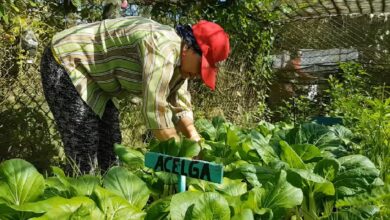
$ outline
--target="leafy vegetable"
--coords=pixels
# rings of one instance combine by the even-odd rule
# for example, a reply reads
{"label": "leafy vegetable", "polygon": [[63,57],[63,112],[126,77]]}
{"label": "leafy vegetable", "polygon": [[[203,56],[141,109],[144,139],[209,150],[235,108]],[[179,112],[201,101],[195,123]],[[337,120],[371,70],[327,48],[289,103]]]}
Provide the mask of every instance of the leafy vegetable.
{"label": "leafy vegetable", "polygon": [[110,191],[100,187],[97,187],[94,192],[93,198],[95,199],[96,203],[100,209],[104,213],[105,219],[114,219],[112,220],[129,219],[134,220],[138,219],[142,219],[145,213],[129,203],[126,199]]}
{"label": "leafy vegetable", "polygon": [[170,205],[170,215],[172,219],[173,220],[180,220],[185,218],[186,213],[189,208],[189,207],[193,206],[197,198],[201,196],[204,193],[197,191],[186,191],[188,192],[179,193],[173,196]]}
{"label": "leafy vegetable", "polygon": [[225,198],[219,194],[214,192],[208,192],[204,193],[195,200],[194,204],[190,206],[185,215],[185,219],[217,219],[226,220],[230,219],[230,210],[227,202]]}
{"label": "leafy vegetable", "polygon": [[367,157],[360,155],[345,155],[350,146],[357,146],[353,141],[353,134],[347,129],[341,126],[330,127],[309,123],[296,126],[261,124],[255,129],[242,129],[219,118],[212,121],[202,120],[197,124],[205,135],[200,148],[199,144],[187,139],[176,142],[172,139],[163,142],[153,141],[149,146],[151,151],[182,157],[190,157],[201,154],[203,159],[223,164],[224,168],[223,184],[216,184],[193,178],[187,178],[188,192],[177,193],[176,187],[178,179],[176,174],[161,172],[154,172],[144,166],[144,156],[142,152],[120,145],[115,145],[115,151],[126,164],[126,167],[114,166],[103,177],[88,175],[69,177],[58,167],[52,167],[54,175],[45,178],[29,163],[18,158],[0,163],[0,219],[18,219],[144,219],[148,220],[163,219],[284,219],[294,218],[315,219],[367,219],[388,211],[388,186],[384,187],[377,168]]}
{"label": "leafy vegetable", "polygon": [[340,170],[337,175],[333,180],[334,184],[337,189],[338,196],[341,198],[345,196],[349,196],[354,195],[358,193],[366,192],[371,186],[376,178],[379,177],[380,172],[375,166],[367,157],[360,155],[350,155],[337,159],[340,163]]}
{"label": "leafy vegetable", "polygon": [[45,181],[43,177],[35,168],[32,164],[21,159],[11,159],[0,164],[0,203],[4,202],[8,204],[21,205],[27,202],[31,202],[35,201],[43,194]]}
{"label": "leafy vegetable", "polygon": [[115,154],[118,155],[119,159],[125,163],[130,167],[134,169],[144,167],[144,157],[143,153],[138,151],[124,146],[119,144],[115,144],[114,147]]}
{"label": "leafy vegetable", "polygon": [[124,198],[131,204],[136,207],[140,210],[145,206],[148,199],[150,193],[145,183],[138,177],[134,174],[124,168],[120,167],[114,167],[109,170],[104,178],[103,182],[103,186],[108,189]]}

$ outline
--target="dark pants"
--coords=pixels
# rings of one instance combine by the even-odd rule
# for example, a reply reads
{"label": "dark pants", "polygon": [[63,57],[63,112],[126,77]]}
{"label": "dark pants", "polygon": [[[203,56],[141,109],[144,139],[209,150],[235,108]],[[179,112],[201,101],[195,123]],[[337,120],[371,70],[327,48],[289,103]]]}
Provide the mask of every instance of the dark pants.
{"label": "dark pants", "polygon": [[82,99],[76,90],[66,70],[55,61],[50,48],[47,48],[42,56],[41,65],[41,74],[44,93],[50,109],[53,114],[64,145],[65,154],[69,160],[65,169],[68,175],[73,173],[76,164],[82,173],[87,173],[98,168],[105,172],[116,160],[113,148],[114,143],[121,143],[121,135],[119,123],[119,112],[111,101],[107,103],[105,111],[101,119],[93,111]]}

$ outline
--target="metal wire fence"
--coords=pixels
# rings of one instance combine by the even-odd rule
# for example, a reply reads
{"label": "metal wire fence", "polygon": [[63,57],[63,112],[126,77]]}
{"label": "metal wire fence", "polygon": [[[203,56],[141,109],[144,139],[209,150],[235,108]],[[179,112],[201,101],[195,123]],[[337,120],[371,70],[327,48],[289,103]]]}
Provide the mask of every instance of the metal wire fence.
{"label": "metal wire fence", "polygon": [[[372,15],[334,16],[322,18],[314,18],[291,21],[282,25],[277,31],[277,39],[275,43],[275,53],[279,53],[282,51],[289,51],[292,53],[297,53],[301,50],[308,49],[320,51],[330,49],[346,49],[355,50],[358,54],[354,57],[350,57],[350,60],[354,60],[358,61],[374,71],[377,70],[385,70],[390,68],[389,58],[390,46],[390,23],[387,19],[388,14]],[[322,53],[317,53],[317,56],[323,56],[323,59],[314,64],[319,65],[327,65],[328,61],[326,51]],[[388,74],[382,72],[381,78],[389,78]],[[381,71],[376,71],[379,75]]]}
{"label": "metal wire fence", "polygon": [[390,23],[387,18],[389,14],[373,14],[361,15],[336,15],[296,19],[283,22],[275,29],[276,37],[273,52],[273,66],[275,71],[276,79],[271,87],[270,96],[270,106],[279,106],[283,101],[303,95],[307,96],[314,101],[318,101],[318,108],[321,108],[321,102],[327,102],[324,92],[327,88],[327,80],[330,75],[339,76],[340,72],[339,64],[343,62],[356,62],[360,63],[371,77],[368,82],[374,86],[385,85],[390,85]]}
{"label": "metal wire fence", "polygon": [[0,52],[2,58],[0,61],[0,161],[11,158],[24,158],[35,164],[38,168],[42,169],[47,168],[49,161],[55,164],[55,160],[61,155],[59,138],[52,119],[52,116],[44,100],[40,80],[38,62],[27,63],[25,59],[18,56],[18,50],[16,46],[9,48],[3,48]]}

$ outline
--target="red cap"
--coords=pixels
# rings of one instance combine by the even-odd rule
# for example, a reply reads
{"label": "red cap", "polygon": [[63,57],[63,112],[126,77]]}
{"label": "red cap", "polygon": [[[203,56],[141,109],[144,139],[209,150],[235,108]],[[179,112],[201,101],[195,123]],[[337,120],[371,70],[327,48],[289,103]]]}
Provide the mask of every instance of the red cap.
{"label": "red cap", "polygon": [[201,67],[201,76],[204,82],[211,90],[215,89],[217,70],[216,63],[227,59],[230,50],[229,37],[227,33],[225,33],[222,27],[215,23],[203,20],[201,20],[196,24],[192,26],[192,29],[196,40],[202,52]]}

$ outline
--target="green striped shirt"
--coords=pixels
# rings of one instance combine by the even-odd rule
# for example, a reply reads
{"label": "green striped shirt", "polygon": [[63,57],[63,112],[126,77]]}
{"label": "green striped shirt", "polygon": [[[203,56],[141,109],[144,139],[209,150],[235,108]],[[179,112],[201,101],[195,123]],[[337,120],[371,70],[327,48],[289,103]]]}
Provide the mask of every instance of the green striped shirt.
{"label": "green striped shirt", "polygon": [[142,17],[124,17],[126,18],[110,19],[92,23],[79,25],[58,33],[52,38],[52,50],[55,58],[67,71],[76,89],[82,98],[93,110],[96,114],[102,117],[107,101],[111,99],[121,98],[127,95],[134,95],[143,98],[142,109],[146,124],[149,129],[161,129],[174,127],[173,120],[179,116],[193,117],[191,106],[191,98],[187,88],[187,81],[182,78],[179,70],[180,58],[180,49],[181,39],[175,32],[173,28]]}

